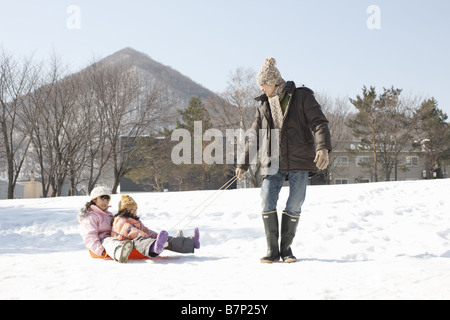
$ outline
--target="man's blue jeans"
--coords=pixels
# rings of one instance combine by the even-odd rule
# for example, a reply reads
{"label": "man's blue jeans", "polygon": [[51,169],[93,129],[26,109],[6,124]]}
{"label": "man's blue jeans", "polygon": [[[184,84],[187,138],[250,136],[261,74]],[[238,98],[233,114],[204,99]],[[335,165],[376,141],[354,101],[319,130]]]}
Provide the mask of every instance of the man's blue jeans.
{"label": "man's blue jeans", "polygon": [[295,171],[284,173],[279,170],[276,174],[268,176],[263,180],[261,191],[263,214],[271,213],[277,211],[277,203],[281,189],[287,176],[289,177],[289,195],[284,212],[292,216],[300,216],[301,212],[301,208],[305,200],[307,183],[308,183],[309,173],[308,171]]}

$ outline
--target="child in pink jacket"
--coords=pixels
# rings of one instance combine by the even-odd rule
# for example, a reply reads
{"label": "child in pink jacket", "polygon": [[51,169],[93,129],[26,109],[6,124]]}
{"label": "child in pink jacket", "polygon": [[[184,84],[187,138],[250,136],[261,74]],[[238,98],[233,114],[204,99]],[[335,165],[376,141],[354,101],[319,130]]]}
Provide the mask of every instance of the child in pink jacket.
{"label": "child in pink jacket", "polygon": [[200,249],[199,237],[200,237],[198,228],[195,228],[193,237],[169,237],[167,231],[162,231],[158,233],[147,228],[140,220],[137,214],[137,204],[131,196],[127,195],[123,195],[119,204],[119,211],[114,217],[111,236],[121,241],[132,240],[135,248],[142,254],[149,257],[156,257],[165,249],[181,253],[194,253],[194,249]]}
{"label": "child in pink jacket", "polygon": [[80,224],[80,233],[83,239],[85,246],[93,253],[98,256],[109,256],[120,263],[126,263],[133,247],[133,243],[130,241],[121,242],[111,237],[111,225],[113,217],[112,213],[108,211],[111,198],[109,191],[103,187],[97,187],[92,190],[90,197],[90,201],[78,212],[78,221]]}

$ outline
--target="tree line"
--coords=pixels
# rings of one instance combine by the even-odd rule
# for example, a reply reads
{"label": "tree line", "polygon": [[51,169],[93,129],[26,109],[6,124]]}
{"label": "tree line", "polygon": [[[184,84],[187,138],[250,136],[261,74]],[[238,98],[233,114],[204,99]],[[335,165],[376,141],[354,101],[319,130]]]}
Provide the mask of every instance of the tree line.
{"label": "tree line", "polygon": [[438,102],[433,98],[419,99],[405,98],[401,96],[403,90],[395,87],[383,88],[383,93],[377,93],[375,87],[363,87],[362,94],[350,101],[357,111],[345,124],[351,129],[354,137],[360,141],[359,150],[370,151],[372,155],[371,160],[366,165],[371,172],[374,181],[384,181],[397,180],[397,173],[400,162],[399,155],[403,151],[424,155],[425,163],[426,178],[432,178],[434,172],[440,170],[442,166],[450,157],[450,133],[447,115],[438,107]]}
{"label": "tree line", "polygon": [[61,195],[62,188],[65,181],[70,182],[69,195],[73,195],[81,184],[86,186],[85,192],[89,193],[96,184],[112,172],[112,190],[116,192],[121,179],[129,170],[130,157],[137,145],[133,140],[145,135],[152,135],[159,130],[168,115],[163,110],[172,103],[165,86],[145,78],[143,74],[126,64],[106,64],[96,60],[81,72],[69,74],[68,69],[57,54],[53,53],[48,61],[37,63],[30,57],[19,59],[2,49],[0,53],[0,160],[4,165],[8,182],[8,198],[13,198],[16,184],[24,167],[33,168],[41,181],[44,197]]}
{"label": "tree line", "polygon": [[[151,79],[131,65],[124,63],[106,64],[96,59],[83,71],[71,74],[56,52],[45,62],[36,63],[31,57],[20,59],[2,49],[0,56],[0,163],[5,169],[8,182],[8,197],[13,199],[15,186],[23,171],[32,168],[40,179],[44,197],[61,195],[63,184],[69,182],[71,196],[83,185],[87,194],[100,182],[110,180],[115,194],[121,180],[125,176],[154,190],[162,191],[169,182],[178,190],[203,189],[212,174],[226,179],[234,170],[233,165],[175,165],[169,161],[174,142],[169,139],[174,128],[193,130],[194,121],[202,121],[204,131],[210,128],[247,130],[251,127],[258,104],[253,98],[261,94],[255,80],[257,75],[252,69],[239,68],[230,73],[225,90],[214,97],[205,100],[195,97],[175,115],[166,112],[178,103],[163,84]],[[362,87],[362,93],[355,98],[333,98],[320,94],[316,96],[330,122],[333,145],[337,151],[348,141],[358,140],[360,149],[373,155],[367,166],[372,173],[373,181],[390,180],[398,165],[400,152],[411,147],[425,156],[428,175],[450,157],[450,136],[447,115],[440,109],[435,98],[420,99],[402,96],[402,89],[391,87],[378,94],[374,87]],[[256,164],[249,169],[248,178],[254,186],[260,185],[259,168]],[[330,167],[322,173],[326,176],[333,173],[339,152],[332,152]]]}
{"label": "tree line", "polygon": [[[330,155],[330,166],[321,173],[324,181],[330,182],[329,176],[340,171],[339,159],[342,155],[368,153],[372,155],[367,163],[360,163],[371,173],[372,181],[386,181],[397,180],[399,170],[407,170],[405,164],[401,162],[400,156],[402,152],[424,156],[427,178],[432,178],[434,173],[450,158],[450,132],[447,115],[438,106],[438,102],[433,98],[424,98],[402,95],[403,90],[395,87],[385,88],[378,94],[376,88],[363,86],[361,94],[354,98],[334,98],[318,93],[316,97],[328,119],[334,150]],[[258,104],[253,98],[261,94],[255,82],[256,73],[252,69],[239,68],[230,73],[226,89],[216,97],[203,102],[198,98],[193,98],[186,110],[178,110],[182,120],[177,122],[177,128],[187,129],[193,134],[195,121],[203,121],[203,132],[210,128],[215,128],[223,130],[241,128],[245,131],[251,127]],[[143,163],[141,169],[133,172],[132,178],[141,184],[145,181],[156,190],[162,191],[163,185],[175,180],[179,181],[178,190],[191,190],[203,186],[210,173],[225,177],[229,176],[234,170],[234,165],[187,165],[175,166],[170,161],[170,151],[174,144],[170,142],[170,135],[172,131],[168,130],[165,135],[165,143],[160,145],[159,153],[162,157],[157,164],[152,158],[147,163]],[[260,165],[252,165],[249,170],[247,177],[253,186],[261,186]],[[348,146],[350,142],[358,142],[356,149],[350,150]],[[189,185],[189,181],[195,181],[196,185]],[[196,178],[188,178],[190,173]],[[159,176],[157,184],[154,176]],[[209,142],[203,144],[203,150]]]}

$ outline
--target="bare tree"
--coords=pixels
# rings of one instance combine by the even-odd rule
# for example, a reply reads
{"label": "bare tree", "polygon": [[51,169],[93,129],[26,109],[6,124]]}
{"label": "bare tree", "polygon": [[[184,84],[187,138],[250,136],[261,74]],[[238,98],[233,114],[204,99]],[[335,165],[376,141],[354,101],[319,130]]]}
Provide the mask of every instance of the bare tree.
{"label": "bare tree", "polygon": [[246,129],[250,128],[253,122],[256,110],[259,105],[254,99],[261,94],[255,81],[256,77],[256,73],[254,70],[241,67],[230,73],[225,91],[220,94],[220,98],[215,98],[213,103],[207,105],[208,110],[212,115],[214,128],[234,128],[239,128]]}
{"label": "bare tree", "polygon": [[98,62],[95,62],[78,75],[80,93],[77,97],[77,103],[79,112],[78,125],[78,130],[83,133],[85,138],[79,152],[83,152],[84,164],[83,171],[77,171],[80,175],[78,179],[86,182],[87,186],[87,194],[92,191],[102,176],[105,169],[108,165],[112,150],[107,139],[106,130],[106,118],[104,113],[99,106],[98,93],[103,86],[104,79],[101,66]]}
{"label": "bare tree", "polygon": [[[32,138],[33,144],[34,155],[38,163],[44,197],[48,196],[51,189],[53,197],[61,195],[62,189],[70,172],[74,172],[74,154],[78,154],[78,151],[80,143],[78,137],[80,135],[77,122],[76,97],[78,93],[78,85],[74,76],[67,76],[68,72],[68,68],[61,63],[61,58],[54,52],[50,59],[49,68],[47,72],[47,76],[43,78],[39,88],[32,93],[30,100],[35,111],[39,113],[39,116],[34,127]],[[71,171],[69,165],[73,166]],[[71,189],[74,189],[74,183]]]}
{"label": "bare tree", "polygon": [[316,94],[316,97],[323,110],[329,122],[329,126],[332,141],[333,151],[330,155],[330,166],[325,170],[323,171],[328,184],[330,181],[330,176],[333,176],[339,173],[342,168],[339,162],[340,157],[346,153],[347,143],[351,141],[352,137],[351,130],[344,124],[349,120],[350,112],[350,107],[348,98],[337,98],[333,99],[327,95],[323,94]]}
{"label": "bare tree", "polygon": [[[220,97],[213,100],[209,100],[206,105],[211,117],[214,127],[221,129],[242,129],[244,132],[250,129],[255,117],[255,114],[260,104],[254,99],[261,94],[256,82],[256,72],[251,69],[241,67],[230,73],[227,87],[220,95]],[[249,178],[253,186],[258,186],[260,182],[257,177],[260,168],[260,164],[250,167],[246,177]],[[230,172],[234,171],[234,167],[230,167]],[[235,155],[237,144],[235,144]]]}
{"label": "bare tree", "polygon": [[37,114],[36,123],[32,128],[31,139],[33,152],[29,155],[37,165],[38,168],[33,168],[33,170],[37,169],[38,173],[41,178],[42,191],[44,197],[47,197],[51,186],[50,179],[53,179],[53,166],[49,165],[53,162],[48,160],[53,157],[53,151],[49,148],[52,144],[50,138],[49,131],[48,107],[51,102],[55,84],[58,79],[57,71],[54,67],[50,69],[45,76],[41,76],[37,85],[37,89],[30,93],[29,107],[30,115]]}
{"label": "bare tree", "polygon": [[7,167],[6,158],[6,149],[4,145],[4,139],[0,139],[0,167],[6,168]]}
{"label": "bare tree", "polygon": [[68,179],[70,183],[69,195],[74,195],[81,178],[81,174],[84,170],[86,157],[86,141],[88,140],[87,133],[88,122],[86,120],[91,115],[83,113],[83,108],[79,105],[77,97],[84,95],[81,84],[82,78],[75,76],[68,76],[60,83],[59,88],[60,105],[66,112],[67,117],[64,118],[62,127],[64,131],[65,141],[65,145],[63,150],[61,166],[62,166],[61,173],[58,177],[57,181],[58,195],[61,195],[61,188]]}
{"label": "bare tree", "polygon": [[2,50],[0,53],[0,127],[4,150],[6,156],[8,183],[8,199],[14,198],[14,190],[21,171],[22,166],[26,158],[31,141],[30,136],[35,122],[36,114],[30,115],[23,111],[29,98],[29,93],[35,89],[39,72],[38,67],[32,60],[32,58],[26,58],[20,62],[15,59],[9,54]]}
{"label": "bare tree", "polygon": [[138,139],[144,135],[150,135],[156,130],[155,126],[162,121],[165,108],[163,98],[167,96],[163,87],[157,83],[143,85],[138,70],[123,64],[107,65],[98,62],[92,66],[95,70],[93,77],[92,87],[94,92],[94,100],[97,110],[97,119],[101,121],[107,143],[111,151],[110,158],[113,167],[114,177],[112,192],[116,194],[121,178],[129,172],[131,161],[137,162],[135,150],[139,147]]}

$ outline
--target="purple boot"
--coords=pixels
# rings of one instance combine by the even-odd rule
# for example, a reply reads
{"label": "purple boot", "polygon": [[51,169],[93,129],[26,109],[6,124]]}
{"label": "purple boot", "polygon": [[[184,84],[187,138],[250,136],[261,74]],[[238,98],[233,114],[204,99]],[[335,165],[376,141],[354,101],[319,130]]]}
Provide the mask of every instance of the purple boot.
{"label": "purple boot", "polygon": [[164,247],[168,239],[168,235],[167,231],[164,231],[164,230],[160,232],[156,240],[151,247],[151,251],[159,255],[164,249]]}
{"label": "purple boot", "polygon": [[198,227],[197,226],[194,230],[194,234],[193,238],[194,242],[194,247],[195,249],[199,249],[200,247],[200,236]]}

